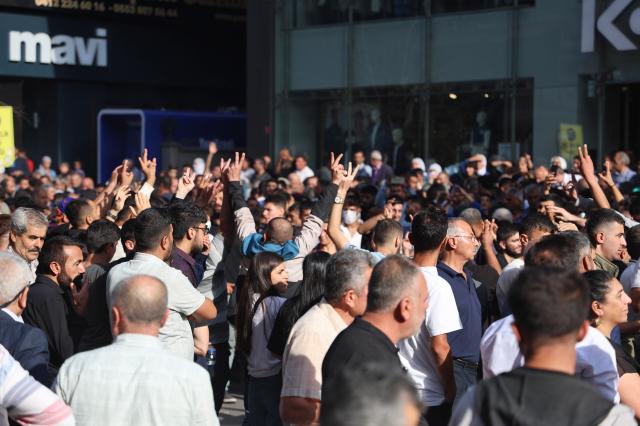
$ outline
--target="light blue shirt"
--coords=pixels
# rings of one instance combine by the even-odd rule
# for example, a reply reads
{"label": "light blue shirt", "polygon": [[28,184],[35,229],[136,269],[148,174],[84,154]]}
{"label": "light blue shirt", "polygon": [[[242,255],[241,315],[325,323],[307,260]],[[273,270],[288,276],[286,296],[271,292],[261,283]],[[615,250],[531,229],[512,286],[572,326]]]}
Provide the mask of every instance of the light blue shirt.
{"label": "light blue shirt", "polygon": [[56,392],[73,410],[78,425],[212,425],[219,426],[213,403],[213,396],[209,376],[205,369],[191,361],[187,361],[165,350],[157,337],[143,334],[123,334],[117,336],[113,344],[94,350],[80,353],[68,359],[61,368],[54,386]]}

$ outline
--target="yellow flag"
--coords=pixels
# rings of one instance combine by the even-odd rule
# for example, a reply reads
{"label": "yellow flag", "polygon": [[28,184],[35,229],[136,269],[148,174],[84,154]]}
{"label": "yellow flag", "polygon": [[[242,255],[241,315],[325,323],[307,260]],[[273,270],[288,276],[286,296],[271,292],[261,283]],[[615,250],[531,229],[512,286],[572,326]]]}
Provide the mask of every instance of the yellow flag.
{"label": "yellow flag", "polygon": [[570,165],[573,157],[577,155],[577,151],[578,147],[583,145],[583,130],[581,125],[577,124],[560,123],[559,135],[560,155],[565,158]]}
{"label": "yellow flag", "polygon": [[15,158],[14,132],[13,121],[13,108],[10,106],[0,106],[0,167],[9,167],[14,164]]}

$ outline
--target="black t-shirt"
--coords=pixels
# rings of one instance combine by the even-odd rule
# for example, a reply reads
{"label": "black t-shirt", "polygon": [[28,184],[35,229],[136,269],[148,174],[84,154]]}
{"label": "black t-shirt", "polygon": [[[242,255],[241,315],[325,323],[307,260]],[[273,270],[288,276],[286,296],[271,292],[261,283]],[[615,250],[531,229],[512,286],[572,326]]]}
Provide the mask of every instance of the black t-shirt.
{"label": "black t-shirt", "polygon": [[619,377],[621,377],[625,374],[630,373],[640,373],[640,365],[631,357],[627,354],[621,346],[613,342],[609,338],[609,341],[615,350],[617,367],[618,371]]}
{"label": "black t-shirt", "polygon": [[595,425],[600,423],[609,413],[614,404],[597,393],[593,386],[573,376],[558,372],[522,367],[487,380],[478,385],[475,395],[474,410],[486,425],[498,426],[515,425]]}
{"label": "black t-shirt", "polygon": [[359,317],[337,336],[330,347],[324,359],[322,367],[322,386],[324,394],[327,385],[331,380],[337,374],[344,368],[369,362],[381,362],[388,365],[389,369],[396,369],[404,371],[398,355],[398,350],[391,340],[383,333],[369,322]]}

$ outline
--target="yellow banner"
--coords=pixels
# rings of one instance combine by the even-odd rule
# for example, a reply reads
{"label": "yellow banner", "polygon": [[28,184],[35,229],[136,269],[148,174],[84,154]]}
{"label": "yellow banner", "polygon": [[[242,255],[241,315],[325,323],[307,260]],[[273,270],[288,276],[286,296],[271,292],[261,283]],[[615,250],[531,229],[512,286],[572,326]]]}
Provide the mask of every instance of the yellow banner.
{"label": "yellow banner", "polygon": [[13,108],[10,106],[0,106],[0,167],[9,167],[14,164],[15,158],[14,132],[13,121]]}
{"label": "yellow banner", "polygon": [[571,164],[571,160],[576,156],[578,147],[583,145],[583,132],[582,125],[576,124],[561,123],[559,133],[560,155],[568,161],[568,164]]}

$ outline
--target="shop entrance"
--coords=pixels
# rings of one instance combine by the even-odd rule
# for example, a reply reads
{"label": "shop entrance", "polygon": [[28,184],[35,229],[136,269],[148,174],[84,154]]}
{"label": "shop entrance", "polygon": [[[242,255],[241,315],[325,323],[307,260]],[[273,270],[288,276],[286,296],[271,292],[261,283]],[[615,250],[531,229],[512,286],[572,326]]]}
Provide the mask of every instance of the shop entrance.
{"label": "shop entrance", "polygon": [[640,82],[635,83],[611,85],[607,87],[606,98],[607,102],[606,109],[607,113],[606,118],[606,124],[608,144],[611,148],[632,151],[635,155],[636,159],[640,157]]}

